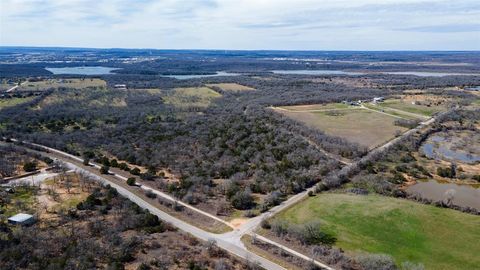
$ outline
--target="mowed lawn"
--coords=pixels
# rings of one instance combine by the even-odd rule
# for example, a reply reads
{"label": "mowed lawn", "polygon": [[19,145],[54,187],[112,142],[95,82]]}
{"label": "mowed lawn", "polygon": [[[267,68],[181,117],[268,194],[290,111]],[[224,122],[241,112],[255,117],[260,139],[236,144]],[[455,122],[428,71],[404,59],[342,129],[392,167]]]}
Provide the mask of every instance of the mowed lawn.
{"label": "mowed lawn", "polygon": [[276,110],[293,119],[304,123],[308,126],[318,129],[329,135],[340,137],[352,142],[371,148],[378,146],[386,142],[395,137],[396,131],[406,131],[406,128],[395,126],[394,122],[397,118],[387,115],[358,108],[358,109],[335,111],[336,115],[334,115],[330,112],[291,112],[280,110]]}
{"label": "mowed lawn", "polygon": [[338,239],[336,245],[350,253],[369,252],[391,254],[399,265],[405,261],[422,262],[426,269],[479,269],[480,263],[480,216],[466,214],[458,211],[421,204],[411,201],[376,195],[330,194],[326,193],[312,197],[279,214],[275,219],[282,219],[299,224],[314,220],[319,220],[325,224],[326,228],[334,233]]}

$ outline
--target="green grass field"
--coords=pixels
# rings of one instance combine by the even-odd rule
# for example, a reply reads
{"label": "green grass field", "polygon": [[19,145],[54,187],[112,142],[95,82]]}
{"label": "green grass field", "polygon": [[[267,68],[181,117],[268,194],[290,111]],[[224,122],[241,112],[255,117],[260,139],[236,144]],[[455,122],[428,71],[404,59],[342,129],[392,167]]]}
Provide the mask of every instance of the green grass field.
{"label": "green grass field", "polygon": [[23,98],[12,98],[0,99],[0,110],[4,108],[11,107],[24,103],[30,101],[34,99],[34,97],[27,97]]}
{"label": "green grass field", "polygon": [[5,217],[9,217],[19,213],[20,212],[27,212],[32,213],[32,208],[36,202],[35,197],[35,192],[36,188],[32,187],[16,187],[15,192],[11,197],[11,202],[5,206],[2,206],[0,209]]}
{"label": "green grass field", "polygon": [[400,110],[407,112],[413,113],[426,116],[431,116],[435,113],[442,111],[446,109],[446,107],[441,105],[437,106],[430,106],[412,104],[407,102],[405,102],[399,99],[391,99],[378,104],[379,107],[390,108],[392,108]]}
{"label": "green grass field", "polygon": [[338,239],[336,245],[350,253],[365,252],[391,254],[399,265],[404,261],[419,262],[423,263],[426,269],[478,269],[480,262],[480,217],[459,212],[454,210],[425,205],[410,201],[375,195],[364,196],[347,194],[321,194],[310,198],[279,214],[276,218],[299,224],[314,220],[321,220],[330,231],[334,233]]}
{"label": "green grass field", "polygon": [[375,105],[371,103],[365,103],[364,106],[371,109],[382,112],[399,117],[403,119],[409,120],[413,120],[417,119],[419,120],[423,120],[427,118],[427,116],[422,114],[416,114],[404,111],[402,111],[398,109],[391,108],[384,106]]}
{"label": "green grass field", "polygon": [[308,126],[318,129],[329,135],[341,137],[349,141],[357,143],[366,147],[373,148],[394,138],[396,130],[404,132],[406,128],[395,126],[394,122],[397,118],[383,114],[374,112],[359,108],[356,109],[335,111],[337,115],[334,115],[330,112],[291,112],[280,110],[277,111],[293,119],[304,123]]}

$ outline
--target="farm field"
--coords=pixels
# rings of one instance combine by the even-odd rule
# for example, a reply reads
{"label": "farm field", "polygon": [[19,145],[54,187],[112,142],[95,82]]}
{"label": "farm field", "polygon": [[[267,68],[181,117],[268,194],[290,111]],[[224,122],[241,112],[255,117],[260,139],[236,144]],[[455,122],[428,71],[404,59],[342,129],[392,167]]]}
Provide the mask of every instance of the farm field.
{"label": "farm field", "polygon": [[88,78],[84,79],[51,79],[32,82],[26,82],[21,85],[16,91],[37,91],[44,90],[52,88],[56,89],[62,87],[68,88],[83,89],[93,87],[106,87],[106,83],[104,80],[92,78]]}
{"label": "farm field", "polygon": [[302,112],[292,112],[277,109],[277,111],[293,119],[304,123],[308,126],[318,129],[329,135],[341,137],[351,142],[357,143],[368,148],[373,148],[395,137],[397,131],[403,132],[407,130],[406,128],[395,126],[394,122],[397,118],[387,115],[366,110],[360,108],[358,109],[329,111],[323,112],[308,111]]}
{"label": "farm field", "polygon": [[235,92],[248,91],[252,91],[256,89],[250,87],[235,83],[217,83],[215,84],[206,84],[206,86],[211,87],[217,87],[224,91],[229,92]]}
{"label": "farm field", "polygon": [[319,220],[325,224],[327,230],[332,232],[338,239],[336,245],[349,253],[354,254],[365,252],[374,253],[384,253],[393,256],[397,264],[407,261],[424,264],[425,269],[475,269],[480,263],[479,251],[480,252],[478,228],[480,224],[480,217],[459,212],[454,210],[425,205],[410,201],[375,195],[331,194],[321,194],[306,200],[279,214],[276,218],[297,224],[303,224],[310,221]]}

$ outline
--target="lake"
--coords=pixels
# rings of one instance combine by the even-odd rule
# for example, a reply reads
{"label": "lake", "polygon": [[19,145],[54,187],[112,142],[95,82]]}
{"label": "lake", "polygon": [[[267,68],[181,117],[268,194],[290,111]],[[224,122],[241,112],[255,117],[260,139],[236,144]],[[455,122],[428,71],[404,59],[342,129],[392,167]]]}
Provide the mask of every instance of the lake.
{"label": "lake", "polygon": [[474,187],[470,185],[459,185],[451,183],[440,183],[435,180],[431,180],[424,182],[418,182],[414,185],[407,188],[407,192],[413,194],[419,194],[423,197],[435,201],[441,201],[445,200],[451,195],[453,204],[464,207],[470,207],[480,209],[480,189]]}
{"label": "lake", "polygon": [[51,72],[55,75],[63,74],[76,75],[101,75],[112,74],[112,71],[120,69],[118,68],[106,67],[100,66],[80,66],[78,67],[72,67],[50,68],[45,68],[46,70]]}
{"label": "lake", "polygon": [[454,76],[480,76],[480,74],[464,73],[452,73],[432,72],[424,72],[408,71],[405,71],[401,72],[380,72],[384,74],[397,75],[412,75],[422,77],[435,77]]}
{"label": "lake", "polygon": [[176,78],[174,79],[184,80],[188,79],[205,78],[209,77],[228,76],[237,76],[242,75],[237,73],[232,73],[221,71],[220,71],[213,74],[197,74],[177,75],[162,75],[163,77]]}
{"label": "lake", "polygon": [[360,75],[364,75],[365,73],[356,72],[352,72],[339,70],[272,70],[271,72],[275,74],[296,75],[352,75],[356,76]]}

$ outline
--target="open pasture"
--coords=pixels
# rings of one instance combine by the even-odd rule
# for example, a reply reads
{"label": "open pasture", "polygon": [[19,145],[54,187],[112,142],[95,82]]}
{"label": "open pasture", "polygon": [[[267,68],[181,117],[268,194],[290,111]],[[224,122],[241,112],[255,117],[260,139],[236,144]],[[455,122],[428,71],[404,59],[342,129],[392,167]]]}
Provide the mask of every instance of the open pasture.
{"label": "open pasture", "polygon": [[187,88],[176,88],[172,91],[166,94],[162,97],[166,104],[170,104],[180,108],[186,108],[193,107],[204,108],[208,107],[215,98],[221,97],[221,94],[207,87],[191,87]]}
{"label": "open pasture", "polygon": [[355,107],[342,103],[327,103],[323,104],[314,104],[302,105],[284,106],[276,107],[282,109],[280,110],[293,111],[299,112],[306,111],[324,111],[328,110],[345,109],[349,109],[358,108],[360,107]]}
{"label": "open pasture", "polygon": [[[323,111],[316,111],[300,110],[298,106],[292,106],[298,111],[289,111],[290,107],[275,108],[275,110],[293,119],[301,122],[310,127],[318,129],[329,135],[340,137],[352,142],[371,148],[378,146],[394,138],[396,133],[406,131],[406,128],[395,126],[394,122],[397,118],[378,112],[371,111],[358,107],[358,109],[350,109]],[[332,106],[341,106],[333,104]]]}
{"label": "open pasture", "polygon": [[211,87],[217,87],[226,92],[233,92],[252,91],[256,89],[250,87],[235,83],[216,83],[214,84],[206,84],[206,86]]}
{"label": "open pasture", "polygon": [[4,108],[11,107],[28,102],[34,99],[33,95],[32,97],[20,97],[4,98],[0,99],[0,110],[2,110]]}
{"label": "open pasture", "polygon": [[82,79],[51,79],[36,81],[30,81],[22,83],[17,89],[17,91],[40,91],[50,89],[57,89],[63,87],[68,88],[81,89],[97,87],[106,87],[106,83],[104,80],[93,78],[86,78]]}
{"label": "open pasture", "polygon": [[331,194],[321,194],[304,201],[279,214],[275,219],[284,220],[296,224],[303,224],[318,220],[324,224],[338,239],[336,245],[349,253],[355,254],[364,252],[389,254],[393,257],[398,265],[406,261],[423,264],[426,269],[476,269],[480,263],[480,259],[478,255],[480,251],[478,227],[480,223],[480,217],[451,210],[400,199],[375,195]]}
{"label": "open pasture", "polygon": [[403,111],[409,113],[417,114],[421,116],[431,117],[435,113],[446,110],[450,102],[447,98],[430,95],[406,95],[396,99],[388,99],[383,102],[376,104],[380,107],[388,109],[389,108]]}

